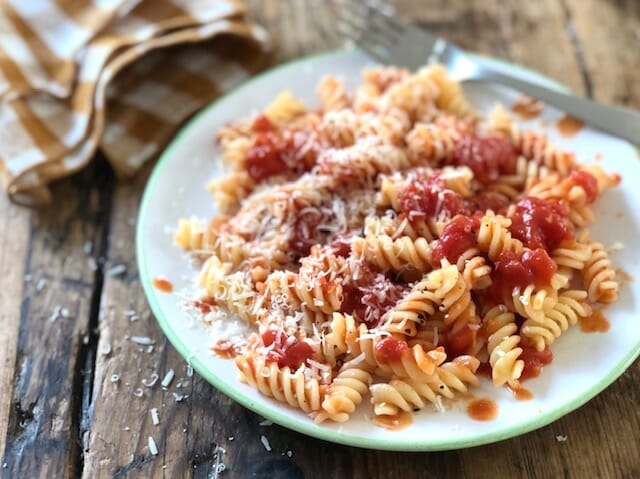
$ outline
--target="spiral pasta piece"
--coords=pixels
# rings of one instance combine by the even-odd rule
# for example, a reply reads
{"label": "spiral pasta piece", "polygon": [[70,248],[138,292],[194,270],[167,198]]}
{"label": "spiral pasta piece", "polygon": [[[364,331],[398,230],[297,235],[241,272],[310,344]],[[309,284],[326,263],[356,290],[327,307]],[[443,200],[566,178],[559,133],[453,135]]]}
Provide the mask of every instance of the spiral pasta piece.
{"label": "spiral pasta piece", "polygon": [[264,115],[273,122],[278,123],[286,123],[305,113],[306,108],[303,102],[295,98],[291,92],[287,90],[280,93],[276,97],[267,107],[264,111]]}
{"label": "spiral pasta piece", "polygon": [[483,256],[480,256],[480,251],[476,248],[470,248],[461,254],[456,263],[457,268],[461,272],[466,283],[473,290],[480,290],[488,288],[492,283],[491,275],[492,269]]}
{"label": "spiral pasta piece", "polygon": [[442,285],[430,276],[436,272],[432,272],[427,278],[415,285],[409,293],[396,304],[394,308],[385,313],[382,317],[380,322],[382,330],[393,333],[402,334],[406,336],[414,336],[417,332],[418,326],[424,324],[429,317],[434,315],[446,292],[442,292]]}
{"label": "spiral pasta piece", "polygon": [[409,133],[406,138],[409,155],[414,165],[426,165],[435,163],[441,161],[446,161],[452,158],[455,150],[455,145],[459,135],[456,131],[431,124],[421,123],[417,123]]}
{"label": "spiral pasta piece", "polygon": [[560,245],[551,252],[551,257],[559,267],[565,267],[580,271],[584,269],[585,265],[591,254],[591,249],[588,244],[573,240],[564,240]]}
{"label": "spiral pasta piece", "polygon": [[476,386],[479,382],[475,374],[479,364],[478,360],[470,356],[461,356],[439,366],[431,378],[425,381],[413,379],[393,379],[387,383],[374,384],[370,386],[375,415],[395,415],[402,411],[410,412],[414,410],[421,409],[429,402],[438,405],[439,397],[452,398],[458,393],[468,392],[468,386]]}
{"label": "spiral pasta piece", "polygon": [[232,234],[220,234],[216,239],[216,241],[210,246],[213,253],[220,258],[223,263],[229,263],[234,268],[238,266],[244,261],[252,255],[252,253],[248,243],[240,236]]}
{"label": "spiral pasta piece", "polygon": [[322,335],[320,344],[322,353],[325,361],[333,367],[336,366],[339,357],[349,352],[354,352],[352,350],[359,335],[359,328],[352,316],[334,312],[332,316],[331,323],[328,331]]}
{"label": "spiral pasta piece", "polygon": [[379,217],[375,216],[370,216],[365,219],[364,230],[364,236],[375,236],[386,235],[392,237],[393,239],[405,236],[415,240],[423,236],[428,242],[434,240],[429,230],[429,236],[427,237],[420,235],[408,220],[407,218],[402,219],[392,216],[383,216]]}
{"label": "spiral pasta piece", "polygon": [[571,177],[567,178],[561,180],[558,175],[550,175],[532,186],[527,193],[528,196],[534,197],[550,201],[562,201],[568,206],[568,216],[572,223],[577,227],[582,227],[586,226],[594,221],[594,215],[589,205],[590,203],[585,190],[581,185],[576,185]]}
{"label": "spiral pasta piece", "polygon": [[329,111],[325,114],[319,127],[321,137],[325,139],[332,146],[343,148],[353,145],[356,140],[356,133],[360,123],[357,115],[352,110],[346,109]]}
{"label": "spiral pasta piece", "polygon": [[579,318],[588,316],[591,312],[591,308],[586,303],[587,292],[574,290],[569,290],[561,292],[554,307],[544,315],[544,317],[533,319],[529,319],[523,323],[521,330],[523,335],[530,339],[533,343],[538,351],[542,351],[546,347],[550,345],[570,326],[576,324]]}
{"label": "spiral pasta piece", "polygon": [[425,71],[420,71],[412,75],[404,78],[396,83],[389,86],[379,99],[377,103],[382,111],[386,111],[394,109],[398,109],[407,112],[412,122],[427,120],[433,118],[437,111],[436,102],[440,92],[438,84],[430,78],[429,74]]}
{"label": "spiral pasta piece", "polygon": [[508,137],[520,155],[531,161],[535,162],[539,165],[544,166],[559,173],[561,177],[566,177],[575,166],[576,163],[574,154],[565,151],[552,144],[545,135],[529,130],[522,131],[511,115],[506,112],[503,107],[499,106],[492,111],[489,116],[489,127],[491,131],[498,132]]}
{"label": "spiral pasta piece", "polygon": [[475,313],[475,308],[469,306],[473,305],[471,298],[469,286],[465,280],[463,274],[460,273],[456,265],[446,264],[446,260],[441,268],[430,273],[427,279],[427,288],[433,290],[438,301],[438,310],[444,315],[443,319],[446,325],[451,327],[455,332],[464,325],[478,322]]}
{"label": "spiral pasta piece", "polygon": [[441,65],[432,65],[424,69],[426,76],[436,83],[440,89],[439,94],[436,100],[436,105],[441,109],[456,115],[462,116],[470,114],[472,110],[463,93],[460,83],[451,80],[447,74],[445,68]]}
{"label": "spiral pasta piece", "polygon": [[339,351],[345,350],[347,356],[357,363],[364,361],[367,365],[376,369],[377,373],[389,377],[393,376],[400,377],[425,378],[432,374],[437,366],[441,364],[446,358],[446,354],[441,347],[428,351],[418,344],[409,347],[405,341],[399,340],[400,346],[404,346],[398,360],[386,362],[381,362],[376,352],[376,345],[389,336],[387,332],[369,332],[364,324],[356,325],[353,318],[349,315],[344,315],[340,313],[333,313],[331,333],[324,335],[322,347],[322,351],[326,354],[337,356]]}
{"label": "spiral pasta piece", "polygon": [[367,113],[362,115],[356,131],[356,139],[374,138],[383,143],[398,146],[403,146],[405,134],[411,129],[411,122],[406,112],[396,109],[393,109],[379,114]]}
{"label": "spiral pasta piece", "polygon": [[612,268],[611,263],[605,250],[603,244],[596,242],[591,242],[590,247],[591,254],[589,258],[585,263],[583,274],[584,283],[587,290],[589,303],[599,302],[604,303],[613,303],[618,297],[619,284],[615,279],[615,272]]}
{"label": "spiral pasta piece", "polygon": [[181,248],[187,251],[203,252],[212,251],[217,237],[210,227],[200,220],[194,217],[187,219],[181,219],[178,224],[178,227],[174,236],[174,243]]}
{"label": "spiral pasta piece", "polygon": [[325,75],[320,81],[316,89],[317,94],[320,99],[321,107],[326,111],[332,111],[344,109],[350,107],[350,100],[346,89],[343,83],[333,76],[329,75]]}
{"label": "spiral pasta piece", "polygon": [[518,359],[523,350],[519,346],[520,338],[517,334],[518,328],[515,322],[515,315],[509,311],[504,305],[497,305],[489,310],[483,317],[483,328],[488,338],[487,347],[489,355],[489,361],[492,368],[492,380],[494,385],[501,386],[509,382],[510,386],[515,386],[522,373],[525,361]]}
{"label": "spiral pasta piece", "polygon": [[207,187],[220,211],[225,212],[235,211],[239,206],[242,200],[246,198],[253,190],[255,186],[255,182],[246,171],[232,171],[226,176],[214,179],[208,182]]}
{"label": "spiral pasta piece", "polygon": [[549,312],[557,302],[557,292],[547,287],[538,288],[534,285],[529,285],[522,290],[515,288],[512,294],[513,308],[515,312],[526,318],[536,321],[544,321],[545,314]]}
{"label": "spiral pasta piece", "polygon": [[478,246],[480,250],[487,253],[490,260],[494,262],[503,251],[511,251],[520,256],[524,249],[522,242],[512,237],[508,229],[511,224],[511,220],[501,215],[488,214],[482,218],[477,238],[478,242]]}
{"label": "spiral pasta piece", "polygon": [[513,174],[501,175],[498,180],[501,184],[510,186],[518,191],[528,191],[533,185],[551,174],[550,170],[546,166],[540,165],[536,161],[531,161],[522,156],[518,156],[516,163],[516,170]]}
{"label": "spiral pasta piece", "polygon": [[348,148],[327,150],[318,159],[318,171],[322,174],[329,175],[341,181],[373,178],[382,173],[388,173],[409,168],[409,161],[402,150],[391,145],[381,144],[374,138],[364,138]]}
{"label": "spiral pasta piece", "polygon": [[255,388],[264,395],[286,403],[307,413],[319,411],[324,395],[324,389],[316,378],[306,379],[302,368],[297,371],[293,372],[286,366],[281,368],[274,362],[268,362],[263,358],[248,354],[235,357],[235,362],[241,374],[240,379]]}
{"label": "spiral pasta piece", "polygon": [[363,396],[368,392],[368,388],[372,381],[372,375],[367,371],[359,367],[350,367],[340,371],[326,390],[324,398],[321,405],[321,412],[315,418],[315,423],[320,423],[327,419],[337,422],[343,422],[347,421],[356,408],[362,401]]}
{"label": "spiral pasta piece", "polygon": [[412,270],[424,273],[432,269],[430,261],[431,249],[427,240],[422,237],[413,240],[407,235],[394,240],[388,235],[370,236],[362,238],[356,238],[352,243],[352,253],[363,258],[368,262],[374,264],[384,272],[391,271],[402,272],[408,270]]}

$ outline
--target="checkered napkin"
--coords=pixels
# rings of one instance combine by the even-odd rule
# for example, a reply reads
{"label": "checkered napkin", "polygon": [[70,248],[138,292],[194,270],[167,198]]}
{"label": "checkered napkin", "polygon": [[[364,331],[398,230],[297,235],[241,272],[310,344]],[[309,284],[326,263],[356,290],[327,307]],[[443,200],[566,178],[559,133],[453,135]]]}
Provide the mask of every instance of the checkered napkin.
{"label": "checkered napkin", "polygon": [[52,202],[47,183],[70,174],[87,165],[99,147],[120,177],[131,175],[146,161],[158,153],[183,121],[199,108],[264,66],[264,30],[246,21],[244,5],[232,0],[3,0],[0,4],[0,178],[11,199],[16,203],[33,206]]}

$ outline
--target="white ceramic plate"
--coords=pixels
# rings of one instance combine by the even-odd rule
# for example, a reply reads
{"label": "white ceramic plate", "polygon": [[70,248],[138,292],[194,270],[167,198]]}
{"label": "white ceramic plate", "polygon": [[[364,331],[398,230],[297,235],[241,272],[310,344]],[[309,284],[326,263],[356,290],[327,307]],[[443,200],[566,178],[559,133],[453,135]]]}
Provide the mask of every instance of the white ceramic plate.
{"label": "white ceramic plate", "polygon": [[[194,215],[209,219],[216,211],[204,185],[206,180],[221,173],[214,138],[215,131],[225,123],[244,117],[263,108],[283,89],[288,89],[311,105],[315,104],[314,87],[323,74],[334,74],[353,87],[358,83],[361,68],[374,63],[362,53],[352,51],[326,54],[296,61],[261,75],[205,109],[185,126],[160,159],[150,179],[142,201],[137,232],[137,255],[141,281],[154,314],[173,345],[208,382],[246,407],[283,426],[324,440],[367,448],[409,451],[443,450],[484,444],[515,436],[543,426],[579,407],[614,381],[640,353],[640,328],[638,324],[638,308],[634,298],[639,296],[640,282],[625,282],[618,302],[606,311],[612,327],[608,333],[584,334],[575,326],[553,344],[554,362],[546,367],[541,377],[528,381],[525,386],[535,395],[531,401],[518,401],[505,389],[497,389],[484,379],[480,388],[473,391],[476,397],[492,398],[499,406],[498,419],[478,423],[467,416],[463,403],[444,413],[425,411],[416,414],[412,426],[402,431],[388,431],[372,424],[369,419],[371,406],[365,403],[348,423],[316,425],[303,413],[259,394],[253,389],[237,381],[237,372],[233,362],[215,357],[207,350],[212,340],[200,324],[193,324],[181,309],[177,295],[161,293],[150,284],[155,275],[164,275],[179,290],[190,286],[195,273],[183,254],[172,243],[171,230],[181,218]],[[633,277],[640,277],[638,245],[640,213],[640,165],[637,151],[629,144],[586,128],[571,140],[560,139],[552,124],[561,114],[548,106],[542,116],[532,123],[536,126],[550,125],[548,133],[557,143],[577,152],[583,162],[592,162],[601,154],[601,163],[609,172],[618,172],[624,177],[620,187],[606,193],[596,206],[597,222],[592,228],[592,237],[609,246],[620,240],[625,246],[624,250],[610,253],[615,267],[621,267]],[[468,96],[479,111],[486,112],[498,101],[510,106],[519,95],[492,85],[476,83],[464,86]],[[493,63],[510,73],[557,88],[561,87],[535,73],[489,59],[481,59]]]}

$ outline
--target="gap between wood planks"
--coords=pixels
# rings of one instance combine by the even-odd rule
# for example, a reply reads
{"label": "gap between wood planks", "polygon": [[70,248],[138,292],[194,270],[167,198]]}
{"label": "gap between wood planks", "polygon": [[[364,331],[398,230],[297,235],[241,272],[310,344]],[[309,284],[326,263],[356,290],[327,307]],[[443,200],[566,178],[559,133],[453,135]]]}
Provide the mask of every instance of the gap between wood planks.
{"label": "gap between wood planks", "polygon": [[104,283],[106,260],[109,248],[111,228],[111,221],[114,199],[115,180],[111,172],[109,179],[104,187],[103,196],[105,202],[102,221],[104,225],[97,252],[94,256],[105,259],[105,261],[98,261],[94,277],[93,289],[90,301],[89,319],[87,328],[88,341],[82,345],[76,367],[73,389],[76,396],[81,398],[81,405],[72,410],[73,417],[72,424],[76,427],[78,443],[81,447],[75,460],[76,472],[78,477],[83,473],[85,453],[89,451],[89,436],[91,428],[91,412],[97,351],[100,334],[99,322],[100,306]]}
{"label": "gap between wood planks", "polygon": [[571,10],[566,0],[559,0],[565,16],[565,29],[574,51],[578,64],[584,86],[585,96],[589,98],[593,98],[594,93],[593,84],[588,69],[586,60],[584,54],[584,50],[577,34]]}

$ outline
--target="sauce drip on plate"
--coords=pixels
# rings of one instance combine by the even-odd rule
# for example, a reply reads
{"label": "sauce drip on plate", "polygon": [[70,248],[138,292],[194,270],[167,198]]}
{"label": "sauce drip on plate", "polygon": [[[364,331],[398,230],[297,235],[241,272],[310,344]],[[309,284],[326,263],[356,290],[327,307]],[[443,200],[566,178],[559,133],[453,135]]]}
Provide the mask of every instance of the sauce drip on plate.
{"label": "sauce drip on plate", "polygon": [[561,136],[568,138],[575,136],[584,126],[583,122],[575,118],[565,114],[564,116],[557,121],[556,126]]}
{"label": "sauce drip on plate", "polygon": [[520,116],[524,120],[530,120],[534,118],[538,117],[544,108],[544,104],[537,100],[533,98],[526,96],[522,96],[517,99],[515,104],[511,108],[512,111]]}
{"label": "sauce drip on plate", "polygon": [[152,283],[154,287],[160,291],[167,293],[173,293],[173,285],[170,281],[165,278],[161,276],[157,276],[152,279]]}
{"label": "sauce drip on plate", "polygon": [[602,310],[596,310],[589,316],[580,319],[580,329],[584,332],[588,333],[599,332],[607,332],[610,328],[610,323],[604,315]]}
{"label": "sauce drip on plate", "polygon": [[533,398],[533,394],[528,390],[520,386],[521,387],[513,388],[509,388],[513,394],[515,398],[519,401],[527,401],[532,399]]}
{"label": "sauce drip on plate", "polygon": [[375,416],[373,419],[373,423],[380,427],[384,428],[388,430],[397,431],[405,429],[410,426],[413,422],[413,413],[405,411],[401,411],[397,414],[393,415],[385,415]]}
{"label": "sauce drip on plate", "polygon": [[477,399],[472,401],[467,407],[467,414],[473,419],[479,421],[489,421],[495,419],[498,414],[498,405],[492,399]]}

